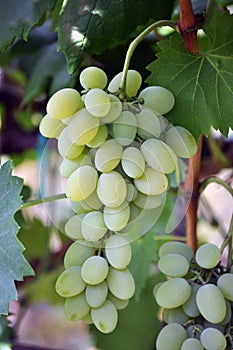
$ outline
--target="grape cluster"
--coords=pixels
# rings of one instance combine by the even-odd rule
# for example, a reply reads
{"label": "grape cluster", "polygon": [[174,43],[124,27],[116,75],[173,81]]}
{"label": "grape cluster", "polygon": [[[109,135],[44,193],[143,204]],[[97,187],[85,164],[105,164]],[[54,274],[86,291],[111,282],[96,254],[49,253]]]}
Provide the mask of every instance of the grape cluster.
{"label": "grape cluster", "polygon": [[80,94],[76,89],[66,88],[55,93],[49,100],[47,106],[47,113],[40,123],[40,133],[46,137],[58,139],[58,151],[63,159],[60,168],[61,175],[66,178],[65,191],[66,195],[71,201],[74,214],[65,225],[65,234],[75,241],[68,250],[65,256],[65,270],[57,280],[56,291],[65,298],[65,313],[69,320],[83,320],[96,326],[101,332],[110,333],[117,325],[117,309],[124,308],[134,293],[135,287],[134,280],[128,268],[131,257],[130,237],[126,235],[135,223],[141,221],[147,222],[149,213],[154,221],[154,210],[162,208],[164,195],[169,188],[169,175],[174,173],[179,181],[179,158],[188,158],[196,152],[197,145],[194,138],[189,131],[179,126],[171,126],[162,114],[168,113],[173,107],[175,102],[173,94],[163,87],[153,86],[144,89],[136,96],[142,82],[141,74],[134,70],[128,70],[125,91],[120,88],[122,76],[122,72],[115,76],[107,86],[107,77],[104,71],[96,67],[87,67],[80,73],[80,82],[84,90]]}
{"label": "grape cluster", "polygon": [[162,273],[168,277],[167,281],[161,283],[155,286],[154,291],[154,296],[157,303],[162,309],[162,318],[165,325],[160,332],[156,340],[156,350],[200,350],[204,349],[211,350],[217,350],[232,349],[233,341],[232,342],[233,312],[232,306],[233,298],[233,273],[221,264],[221,251],[215,244],[209,243],[205,243],[197,249],[195,257],[192,250],[184,243],[172,241],[164,244],[159,250],[158,268]]}

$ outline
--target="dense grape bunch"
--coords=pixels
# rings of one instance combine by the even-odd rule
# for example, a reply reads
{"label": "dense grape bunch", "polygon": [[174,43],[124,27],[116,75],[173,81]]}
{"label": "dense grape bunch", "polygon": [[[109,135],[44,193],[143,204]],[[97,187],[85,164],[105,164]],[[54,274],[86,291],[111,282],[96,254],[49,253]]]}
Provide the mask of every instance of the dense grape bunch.
{"label": "dense grape bunch", "polygon": [[233,296],[233,275],[229,266],[228,267],[221,265],[221,249],[214,244],[210,243],[206,243],[200,246],[194,255],[193,251],[184,243],[172,241],[164,244],[160,247],[159,252],[158,268],[162,273],[168,277],[168,280],[155,286],[154,291],[154,296],[157,303],[162,309],[162,319],[165,324],[158,336],[156,342],[156,350],[162,350],[164,349],[169,350],[231,350],[233,345],[232,341],[233,333],[233,310],[232,306]]}
{"label": "dense grape bunch", "polygon": [[[131,238],[126,234],[139,221],[145,224],[143,235],[149,228],[147,222],[154,225],[154,213],[163,209],[165,194],[169,188],[169,177],[175,175],[179,179],[179,158],[188,158],[196,152],[196,142],[188,130],[171,126],[162,114],[168,113],[174,106],[175,100],[171,92],[160,86],[146,88],[139,92],[142,81],[141,74],[134,70],[127,71],[125,92],[121,88],[122,71],[109,82],[104,71],[96,67],[87,67],[80,73],[80,83],[84,90],[80,92],[70,88],[61,89],[50,98],[47,105],[46,115],[40,123],[40,133],[49,138],[57,138],[58,151],[63,159],[60,168],[60,173],[65,179],[65,194],[71,202],[74,213],[65,224],[65,232],[68,237],[75,241],[67,251],[64,260],[65,269],[56,282],[56,290],[65,300],[65,312],[67,319],[75,321],[81,319],[88,323],[93,323],[102,333],[109,333],[116,327],[118,316],[117,310],[126,307],[135,290],[135,282],[128,267],[132,255],[130,243]],[[191,293],[191,286],[181,277],[186,274],[189,267],[189,259],[172,253],[170,265],[176,266],[182,263],[184,267],[179,271],[178,282],[183,291],[179,304],[184,303]],[[161,260],[161,269],[166,273],[166,267]]]}

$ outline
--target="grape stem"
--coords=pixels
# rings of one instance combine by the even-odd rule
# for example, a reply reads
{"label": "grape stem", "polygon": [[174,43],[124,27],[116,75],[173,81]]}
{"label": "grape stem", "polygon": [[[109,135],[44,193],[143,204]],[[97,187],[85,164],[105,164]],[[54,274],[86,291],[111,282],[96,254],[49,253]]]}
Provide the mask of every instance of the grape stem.
{"label": "grape stem", "polygon": [[44,203],[51,202],[56,200],[63,199],[67,198],[65,194],[66,193],[61,193],[63,194],[58,194],[42,198],[38,198],[33,200],[30,200],[25,202],[21,205],[20,210],[23,209],[36,205]]}
{"label": "grape stem", "polygon": [[146,35],[148,35],[151,31],[156,30],[156,28],[163,26],[169,26],[174,29],[177,29],[177,25],[176,22],[171,21],[167,20],[161,20],[154,23],[153,23],[138,35],[130,44],[126,54],[121,81],[120,88],[120,89],[124,96],[125,94],[126,82],[127,74],[129,67],[130,61],[134,51],[138,45],[143,39]]}
{"label": "grape stem", "polygon": [[220,249],[221,253],[222,254],[226,246],[228,245],[228,266],[229,268],[232,264],[232,249],[233,231],[233,215],[232,215],[229,227],[229,229],[225,238]]}

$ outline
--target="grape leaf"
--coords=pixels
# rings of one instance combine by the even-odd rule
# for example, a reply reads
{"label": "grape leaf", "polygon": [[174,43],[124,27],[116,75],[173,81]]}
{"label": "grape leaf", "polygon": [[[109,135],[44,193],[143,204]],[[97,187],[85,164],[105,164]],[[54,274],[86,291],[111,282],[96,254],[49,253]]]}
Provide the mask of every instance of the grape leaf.
{"label": "grape leaf", "polygon": [[157,55],[158,59],[151,63],[148,68],[152,72],[147,81],[150,85],[160,85],[165,87],[172,91],[175,96],[176,102],[175,107],[166,116],[173,124],[180,125],[190,130],[197,139],[201,133],[208,135],[211,126],[221,131],[223,135],[227,136],[229,128],[233,126],[233,21],[233,17],[227,13],[222,13],[215,10],[211,19],[203,28],[210,41],[208,49],[198,55],[191,54],[184,46],[183,42],[175,36],[163,41],[158,44],[161,51]]}
{"label": "grape leaf", "polygon": [[28,35],[33,27],[38,24],[43,16],[47,10],[51,10],[55,4],[56,0],[45,0],[41,1],[23,0],[0,0],[0,34],[1,32],[0,41],[0,49],[3,50],[7,48],[14,40],[16,38],[21,38],[27,41]]}
{"label": "grape leaf", "polygon": [[170,18],[174,0],[167,0],[165,7],[162,0],[132,0],[120,1],[114,0],[110,1],[100,0],[88,0],[84,1],[68,0],[61,11],[63,11],[58,22],[58,49],[65,52],[69,68],[69,72],[73,73],[77,68],[85,57],[87,52],[90,55],[102,53],[105,49],[113,47],[126,41],[138,25],[145,25],[149,19],[159,20],[160,19]]}
{"label": "grape leaf", "polygon": [[22,254],[24,248],[16,236],[19,230],[19,227],[14,219],[14,215],[20,207],[22,203],[20,193],[23,186],[23,180],[17,176],[12,176],[11,161],[7,161],[0,169],[0,182],[1,186],[0,197],[0,210],[1,214],[0,219],[0,296],[1,294],[0,303],[0,314],[8,314],[9,301],[17,299],[17,293],[14,281],[15,280],[21,281],[25,275],[33,275],[34,273],[31,267]]}

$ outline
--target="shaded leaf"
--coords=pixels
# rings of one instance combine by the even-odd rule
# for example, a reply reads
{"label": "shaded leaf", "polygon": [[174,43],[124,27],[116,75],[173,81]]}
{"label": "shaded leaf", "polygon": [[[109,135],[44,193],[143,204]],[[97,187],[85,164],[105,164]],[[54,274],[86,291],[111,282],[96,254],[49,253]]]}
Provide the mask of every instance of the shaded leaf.
{"label": "shaded leaf", "polygon": [[176,102],[175,107],[166,116],[172,123],[183,126],[189,130],[198,138],[201,133],[208,135],[211,126],[221,131],[223,135],[227,136],[229,128],[233,126],[233,17],[227,13],[222,13],[214,10],[212,18],[206,25],[204,29],[211,42],[207,52],[203,52],[198,55],[191,54],[184,46],[183,42],[175,36],[167,40],[162,41],[158,44],[161,51],[157,54],[158,58],[147,68],[152,72],[147,81],[150,85],[160,85],[165,87],[172,91],[175,96]]}
{"label": "shaded leaf", "polygon": [[17,293],[14,282],[15,280],[19,281],[23,280],[23,277],[29,275],[33,275],[33,270],[22,254],[24,248],[16,236],[19,230],[19,227],[14,219],[14,215],[21,206],[22,202],[20,194],[23,186],[23,181],[20,177],[12,176],[11,162],[7,161],[0,169],[0,184],[1,188],[0,195],[0,258],[0,314],[8,314],[9,301],[17,299]]}

